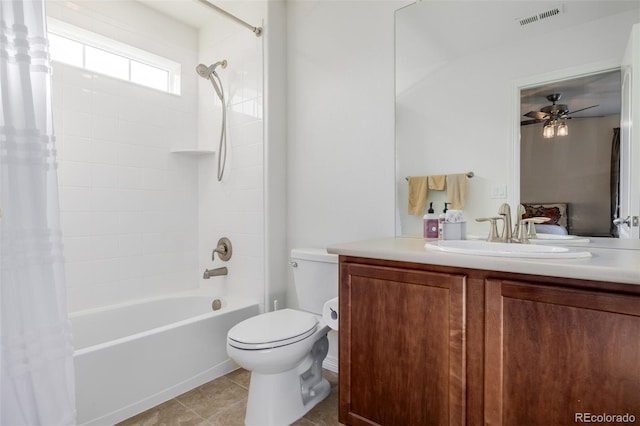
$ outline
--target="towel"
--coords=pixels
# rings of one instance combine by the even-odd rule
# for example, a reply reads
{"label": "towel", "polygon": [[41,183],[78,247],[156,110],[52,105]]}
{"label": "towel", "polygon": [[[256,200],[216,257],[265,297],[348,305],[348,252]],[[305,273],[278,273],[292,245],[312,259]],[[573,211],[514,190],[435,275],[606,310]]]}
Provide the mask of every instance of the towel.
{"label": "towel", "polygon": [[465,204],[466,194],[467,174],[454,174],[446,176],[447,196],[447,200],[451,209],[456,210],[463,210]]}
{"label": "towel", "polygon": [[439,190],[443,190],[445,189],[446,181],[446,176],[444,175],[432,175],[428,177],[428,188],[430,189]]}
{"label": "towel", "polygon": [[427,185],[428,177],[426,176],[420,176],[416,177],[408,177],[408,213],[411,215],[423,215],[426,204],[428,183]]}

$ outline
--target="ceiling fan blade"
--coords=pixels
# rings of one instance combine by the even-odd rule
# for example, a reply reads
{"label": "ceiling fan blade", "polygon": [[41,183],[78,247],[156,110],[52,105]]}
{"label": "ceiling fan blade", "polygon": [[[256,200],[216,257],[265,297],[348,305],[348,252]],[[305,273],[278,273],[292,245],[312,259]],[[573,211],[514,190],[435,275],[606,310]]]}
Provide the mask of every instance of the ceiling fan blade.
{"label": "ceiling fan blade", "polygon": [[567,115],[582,111],[599,106],[600,105],[593,105],[591,106],[577,110],[568,112]]}
{"label": "ceiling fan blade", "polygon": [[525,120],[520,122],[521,126],[533,124],[539,123],[544,121],[546,120],[539,120],[535,119],[533,120]]}
{"label": "ceiling fan blade", "polygon": [[538,111],[531,111],[523,115],[525,116],[536,119],[537,120],[542,120],[548,118],[549,118],[549,114]]}

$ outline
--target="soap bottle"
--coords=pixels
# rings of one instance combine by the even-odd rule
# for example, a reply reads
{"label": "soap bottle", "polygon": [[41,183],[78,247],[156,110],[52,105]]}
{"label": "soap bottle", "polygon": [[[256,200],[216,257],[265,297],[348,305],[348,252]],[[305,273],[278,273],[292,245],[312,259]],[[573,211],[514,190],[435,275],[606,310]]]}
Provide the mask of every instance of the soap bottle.
{"label": "soap bottle", "polygon": [[430,202],[430,206],[426,215],[423,216],[423,237],[426,239],[438,239],[438,220],[433,209],[432,202]]}
{"label": "soap bottle", "polygon": [[438,217],[438,239],[442,240],[443,238],[444,223],[446,219],[446,213],[448,209],[448,204],[451,204],[449,203],[445,203],[445,206],[443,211]]}

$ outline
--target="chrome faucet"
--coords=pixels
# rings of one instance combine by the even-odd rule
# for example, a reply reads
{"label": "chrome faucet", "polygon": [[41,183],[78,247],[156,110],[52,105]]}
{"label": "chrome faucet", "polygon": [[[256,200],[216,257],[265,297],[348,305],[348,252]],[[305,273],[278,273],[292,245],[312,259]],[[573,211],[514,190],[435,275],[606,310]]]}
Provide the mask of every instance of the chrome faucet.
{"label": "chrome faucet", "polygon": [[511,211],[510,207],[508,203],[503,203],[499,209],[498,214],[503,217],[503,231],[499,241],[509,243],[513,242],[512,226],[511,215]]}
{"label": "chrome faucet", "polygon": [[[500,207],[498,213],[499,217],[481,218],[476,219],[477,222],[487,221],[491,222],[490,232],[487,241],[492,242],[517,243],[528,243],[527,224],[530,224],[529,232],[533,232],[535,238],[535,230],[531,231],[531,227],[533,227],[533,223],[541,223],[550,219],[547,218],[537,218],[521,219],[525,211],[524,207],[520,204],[516,210],[515,227],[512,227],[511,209],[508,203],[503,203]],[[503,226],[502,233],[498,236],[496,222],[501,219],[503,220]]]}
{"label": "chrome faucet", "polygon": [[219,267],[221,268],[209,269],[205,269],[203,276],[203,279],[208,279],[214,276],[228,275],[228,271],[227,267]]}
{"label": "chrome faucet", "polygon": [[522,217],[525,213],[525,209],[523,205],[519,204],[516,210],[515,222],[512,235],[515,239],[516,238],[520,239],[520,228],[523,224],[521,218],[522,220]]}
{"label": "chrome faucet", "polygon": [[535,224],[541,224],[549,221],[551,219],[547,217],[531,217],[533,218],[520,219],[519,227],[518,238],[517,242],[524,244],[528,244],[530,239],[534,239],[538,237],[537,236],[535,228]]}
{"label": "chrome faucet", "polygon": [[489,242],[500,242],[502,241],[497,229],[497,221],[505,219],[502,217],[490,217],[486,218],[477,218],[476,221],[479,222],[490,222],[490,231],[487,240]]}

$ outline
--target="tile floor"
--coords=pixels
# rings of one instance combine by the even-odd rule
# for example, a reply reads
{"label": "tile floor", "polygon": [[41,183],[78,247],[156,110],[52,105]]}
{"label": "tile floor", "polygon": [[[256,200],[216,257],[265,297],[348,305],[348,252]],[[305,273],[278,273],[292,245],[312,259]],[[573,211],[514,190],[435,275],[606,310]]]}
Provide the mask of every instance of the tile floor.
{"label": "tile floor", "polygon": [[[243,426],[250,378],[250,373],[245,370],[239,369],[148,410],[118,424],[118,426]],[[301,419],[294,423],[295,426],[335,426],[340,425],[337,418],[338,406],[338,378],[337,374],[324,369],[324,375],[331,385],[331,394]]]}

